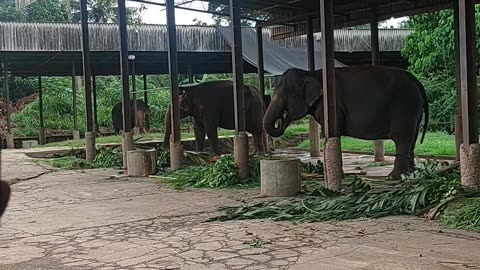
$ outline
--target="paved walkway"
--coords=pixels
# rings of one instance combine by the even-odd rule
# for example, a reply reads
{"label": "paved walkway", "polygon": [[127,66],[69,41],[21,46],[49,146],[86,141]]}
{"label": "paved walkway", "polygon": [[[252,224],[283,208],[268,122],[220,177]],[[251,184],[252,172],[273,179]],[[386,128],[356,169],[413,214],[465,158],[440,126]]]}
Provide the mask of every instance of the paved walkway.
{"label": "paved walkway", "polygon": [[[111,178],[118,173],[112,170],[52,171],[33,164],[21,151],[2,151],[2,176],[14,182],[12,200],[0,226],[0,270],[88,269],[246,269],[290,269],[294,270],[313,269],[423,269],[480,269],[480,234],[475,234],[443,229],[434,223],[410,217],[395,217],[377,220],[304,224],[293,224],[289,222],[251,221],[205,222],[208,218],[217,214],[216,210],[220,206],[239,204],[241,200],[251,201],[258,191],[219,191],[203,190],[175,191],[149,178]],[[347,166],[360,166],[361,157],[345,160]]]}

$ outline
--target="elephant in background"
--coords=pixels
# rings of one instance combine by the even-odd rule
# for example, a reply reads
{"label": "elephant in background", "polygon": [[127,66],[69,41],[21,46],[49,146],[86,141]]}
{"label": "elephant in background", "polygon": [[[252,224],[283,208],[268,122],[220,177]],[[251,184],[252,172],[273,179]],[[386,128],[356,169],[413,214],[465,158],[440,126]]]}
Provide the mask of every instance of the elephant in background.
{"label": "elephant in background", "polygon": [[[181,93],[179,97],[180,111],[180,118],[184,118],[189,116],[193,118],[194,129],[197,151],[204,151],[205,141],[205,135],[207,135],[211,146],[211,153],[217,155],[221,154],[218,142],[218,134],[217,129],[220,128],[231,130],[235,129],[233,81],[219,80],[221,81],[210,81],[191,86],[184,86],[179,89]],[[265,149],[263,139],[263,116],[265,109],[262,96],[256,88],[244,84],[245,124],[246,131],[252,134],[254,139],[256,151],[258,153],[265,153]],[[171,128],[171,109],[169,104],[166,112],[165,119],[165,134],[163,144],[164,149],[169,147]]]}
{"label": "elephant in background", "polygon": [[[428,123],[428,103],[424,87],[411,73],[397,68],[364,66],[335,68],[336,82],[336,112],[337,132],[336,137],[347,136],[365,140],[390,139],[394,141],[396,148],[396,156],[393,170],[389,175],[389,179],[400,179],[402,174],[414,168],[414,150],[423,113],[425,116],[421,144],[423,141]],[[302,118],[307,115],[312,115],[323,128],[324,121],[324,113],[322,75],[321,71],[310,72],[297,69],[290,69],[283,74],[280,82],[276,88],[270,104],[264,118],[264,126],[267,133],[275,138],[282,135],[291,122]]]}
{"label": "elephant in background", "polygon": [[[136,113],[133,113],[134,105],[134,100],[132,99],[130,100],[131,116],[131,129],[135,128],[135,116],[137,121],[140,132],[144,132],[145,131],[143,126],[145,117],[145,115],[149,115],[150,113],[149,107],[141,100],[136,100],[137,109]],[[122,102],[119,102],[113,107],[112,112],[112,121],[114,130],[116,135],[120,133],[118,132],[123,129],[123,117]]]}

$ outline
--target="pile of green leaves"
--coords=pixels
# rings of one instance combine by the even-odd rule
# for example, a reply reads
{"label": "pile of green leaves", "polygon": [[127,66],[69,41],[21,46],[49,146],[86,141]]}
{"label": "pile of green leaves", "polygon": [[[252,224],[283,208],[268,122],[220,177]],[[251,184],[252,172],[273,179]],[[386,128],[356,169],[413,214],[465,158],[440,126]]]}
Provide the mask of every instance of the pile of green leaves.
{"label": "pile of green leaves", "polygon": [[97,167],[95,163],[87,161],[84,159],[73,156],[68,156],[64,157],[48,159],[43,159],[39,162],[50,166],[52,167],[64,170],[73,170],[92,169]]}
{"label": "pile of green leaves", "polygon": [[317,162],[317,164],[309,163],[301,163],[301,168],[300,168],[302,172],[307,173],[323,174],[324,173],[324,169],[323,164],[319,159]]}
{"label": "pile of green leaves", "polygon": [[233,186],[237,184],[238,178],[238,171],[232,155],[225,155],[212,165],[188,166],[163,176],[164,182],[168,183],[174,188],[179,189],[188,187],[203,188],[219,188]]}
{"label": "pile of green leaves", "polygon": [[97,154],[93,162],[97,168],[121,168],[123,165],[123,158],[121,150],[119,147],[113,148],[100,147],[97,152]]}
{"label": "pile of green leaves", "polygon": [[346,220],[360,218],[377,218],[390,215],[412,215],[424,213],[432,207],[462,191],[460,184],[459,171],[442,175],[436,175],[428,170],[438,167],[438,163],[428,162],[423,168],[417,169],[415,173],[406,177],[403,181],[392,184],[387,182],[383,184],[375,183],[370,184],[366,180],[356,177],[346,179],[345,183],[348,188],[349,192],[337,192],[320,187],[307,193],[303,198],[290,200],[289,203],[264,202],[249,206],[243,206],[223,208],[224,214],[212,220],[219,220],[261,219],[286,220],[300,222],[309,222],[339,220]]}
{"label": "pile of green leaves", "polygon": [[460,229],[464,229],[473,231],[480,232],[480,198],[468,198],[454,202],[446,208],[440,220],[441,223],[449,227]]}

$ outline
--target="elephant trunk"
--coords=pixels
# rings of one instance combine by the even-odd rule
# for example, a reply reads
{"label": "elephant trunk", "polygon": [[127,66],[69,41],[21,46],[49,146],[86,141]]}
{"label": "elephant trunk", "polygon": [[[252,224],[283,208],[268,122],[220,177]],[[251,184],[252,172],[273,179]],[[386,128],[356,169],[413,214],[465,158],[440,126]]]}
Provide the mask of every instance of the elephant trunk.
{"label": "elephant trunk", "polygon": [[165,115],[165,120],[164,118],[165,126],[165,131],[163,143],[163,147],[164,149],[168,149],[169,147],[171,131],[171,107],[172,106],[168,105]]}
{"label": "elephant trunk", "polygon": [[264,120],[264,127],[268,135],[275,137],[279,137],[284,134],[286,128],[289,124],[290,120],[289,122],[284,116],[286,106],[286,102],[281,98],[275,96],[272,100],[265,113]]}

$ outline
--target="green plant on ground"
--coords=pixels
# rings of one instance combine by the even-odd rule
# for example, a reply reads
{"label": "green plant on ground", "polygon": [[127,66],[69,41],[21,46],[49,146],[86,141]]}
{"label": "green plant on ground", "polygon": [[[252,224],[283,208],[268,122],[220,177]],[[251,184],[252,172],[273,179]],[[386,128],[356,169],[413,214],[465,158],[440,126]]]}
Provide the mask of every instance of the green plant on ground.
{"label": "green plant on ground", "polygon": [[110,148],[100,147],[97,151],[96,157],[95,158],[93,162],[97,168],[121,168],[123,165],[123,156],[120,148],[118,147],[114,148]]}
{"label": "green plant on ground", "polygon": [[405,177],[404,181],[394,183],[369,182],[358,177],[346,179],[346,186],[350,192],[339,192],[328,190],[322,187],[316,189],[299,199],[293,199],[288,203],[264,202],[249,206],[228,207],[223,209],[223,214],[211,220],[259,219],[287,220],[299,222],[310,222],[336,220],[346,220],[360,218],[377,218],[390,215],[399,215],[403,214],[414,215],[423,213],[436,205],[461,193],[459,172],[455,171],[441,175],[432,174],[429,170],[433,168],[438,169],[439,164],[427,161],[425,166],[409,176]]}
{"label": "green plant on ground", "polygon": [[50,166],[56,168],[66,170],[70,170],[91,169],[96,168],[96,165],[92,162],[87,161],[84,159],[79,158],[72,156],[69,156],[65,157],[49,159],[43,159],[39,161],[39,162]]}
{"label": "green plant on ground", "polygon": [[318,159],[317,164],[309,163],[301,163],[301,171],[305,173],[312,173],[319,174],[323,174],[324,170],[323,163],[319,160]]}
{"label": "green plant on ground", "polygon": [[440,222],[446,226],[453,228],[470,230],[473,231],[480,232],[480,198],[470,198],[468,199],[464,199],[454,202],[447,207],[444,212],[440,220]]}

